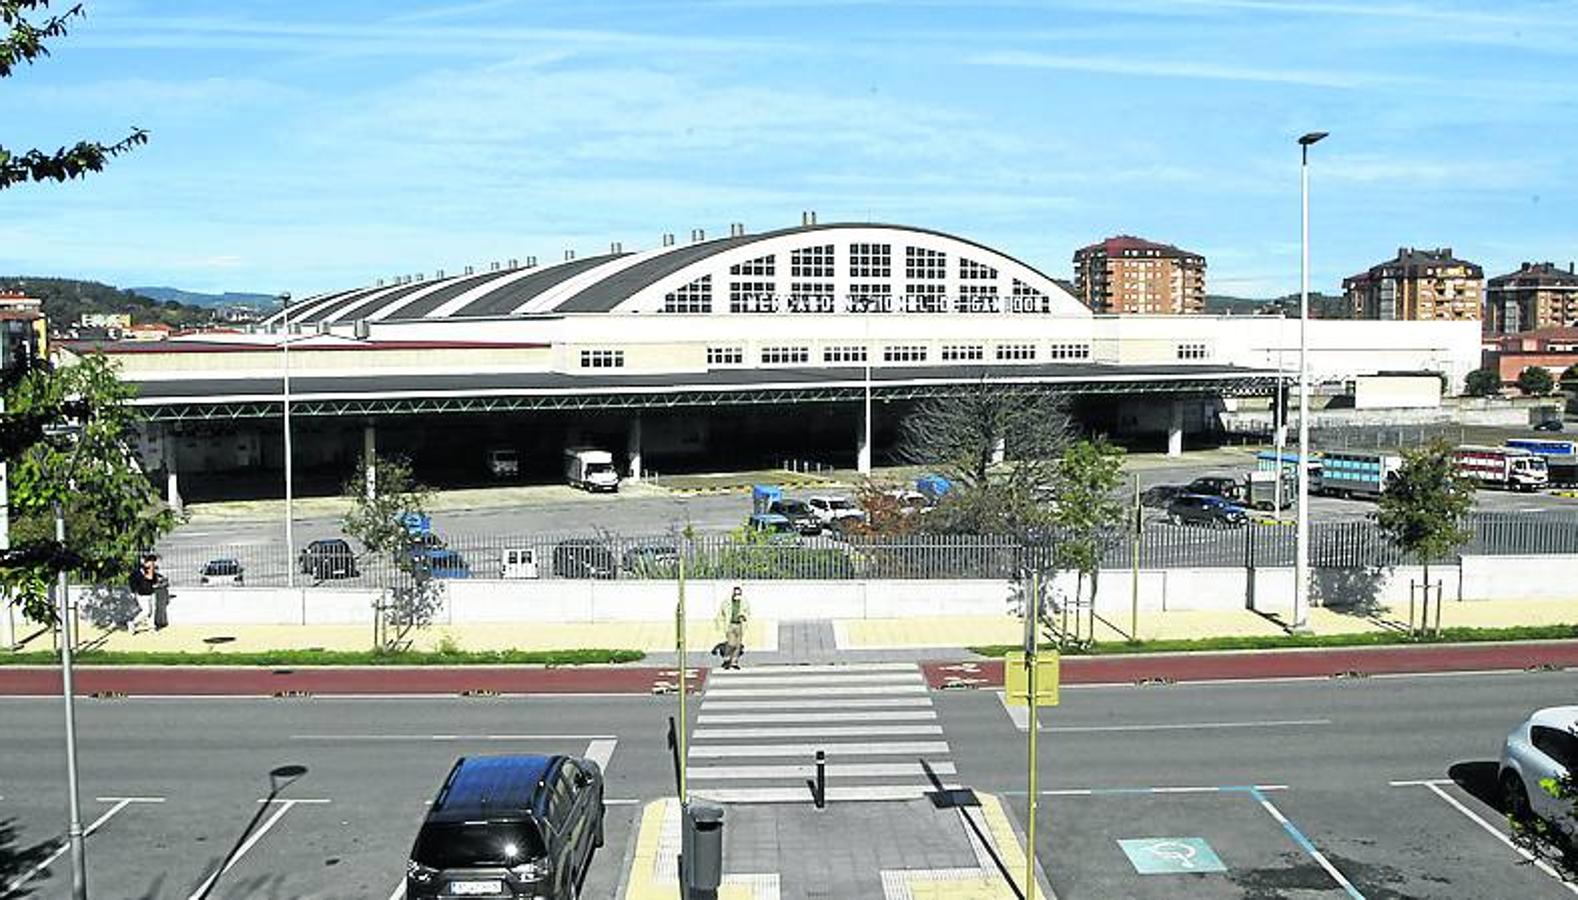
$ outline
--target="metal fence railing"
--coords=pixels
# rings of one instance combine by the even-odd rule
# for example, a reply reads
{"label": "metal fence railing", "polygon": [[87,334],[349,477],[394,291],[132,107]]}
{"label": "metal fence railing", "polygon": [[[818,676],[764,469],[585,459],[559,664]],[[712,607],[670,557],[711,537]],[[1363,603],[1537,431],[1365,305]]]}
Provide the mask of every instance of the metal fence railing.
{"label": "metal fence railing", "polygon": [[[621,536],[605,534],[528,535],[518,536],[453,534],[421,553],[436,577],[632,580],[666,580],[676,577],[683,547],[689,576],[698,579],[921,579],[1008,578],[1025,564],[1052,561],[1061,538],[1053,533],[1024,544],[1009,536],[910,535],[901,537],[836,539],[827,536],[744,542],[731,535],[711,534],[684,541],[672,534]],[[174,542],[160,549],[162,568],[174,585],[226,584],[230,575],[202,575],[209,561],[232,558],[242,567],[241,583],[248,586],[284,586],[292,566],[296,584],[380,588],[396,583],[401,573],[389,557],[336,550],[338,545],[308,544],[290,561],[282,544],[208,545]],[[1128,568],[1137,561],[1141,568],[1256,568],[1294,565],[1295,533],[1290,524],[1217,529],[1149,522],[1136,543],[1130,531],[1111,532],[1101,541],[1104,568]],[[1496,556],[1578,554],[1578,512],[1485,512],[1472,514],[1464,524],[1471,536],[1455,554],[1433,562],[1451,562],[1458,554]],[[1368,519],[1314,522],[1311,526],[1310,562],[1317,568],[1388,567],[1409,562]]]}

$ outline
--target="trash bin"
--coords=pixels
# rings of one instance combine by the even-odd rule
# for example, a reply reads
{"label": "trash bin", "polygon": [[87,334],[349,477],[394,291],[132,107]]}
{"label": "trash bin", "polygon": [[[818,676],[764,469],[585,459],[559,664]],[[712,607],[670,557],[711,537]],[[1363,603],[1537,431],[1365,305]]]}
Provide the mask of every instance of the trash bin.
{"label": "trash bin", "polygon": [[722,873],[724,809],[720,806],[702,802],[691,802],[683,809],[681,850],[682,866],[682,878],[689,898],[713,898],[721,885]]}

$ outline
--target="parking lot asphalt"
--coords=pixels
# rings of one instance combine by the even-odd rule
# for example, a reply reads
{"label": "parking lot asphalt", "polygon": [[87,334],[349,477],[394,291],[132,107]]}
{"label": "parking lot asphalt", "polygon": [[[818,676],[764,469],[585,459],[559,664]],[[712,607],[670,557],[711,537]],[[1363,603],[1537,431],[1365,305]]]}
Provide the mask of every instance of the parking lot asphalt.
{"label": "parking lot asphalt", "polygon": [[[1506,823],[1494,800],[1495,763],[1504,736],[1534,708],[1571,702],[1578,675],[1560,672],[1130,687],[1068,687],[1059,706],[1042,712],[1037,853],[1059,898],[1235,897],[1516,898],[1571,897],[1578,891],[1530,862],[1506,842]],[[1005,796],[1022,823],[1027,813],[1025,732],[1014,727],[997,693],[951,692],[936,701],[964,781]]]}
{"label": "parking lot asphalt", "polygon": [[[389,898],[397,895],[408,851],[430,801],[456,757],[473,753],[560,752],[603,758],[606,763],[607,843],[598,853],[586,882],[586,897],[613,897],[639,805],[635,800],[672,793],[672,772],[664,742],[672,698],[539,698],[436,701],[396,700],[153,700],[85,701],[79,708],[83,824],[97,825],[87,842],[92,897],[190,899],[218,867],[270,793],[269,771],[286,764],[308,769],[264,808],[236,863],[214,884],[213,898]],[[0,846],[0,861],[40,844],[53,847],[64,830],[66,801],[60,705],[46,701],[0,700],[0,822],[17,830],[12,846]],[[69,895],[69,867],[63,856],[22,884],[26,897],[53,898]]]}
{"label": "parking lot asphalt", "polygon": [[[1042,711],[1037,853],[1051,885],[1062,900],[1081,898],[1552,898],[1578,895],[1578,890],[1518,854],[1492,796],[1497,755],[1504,736],[1534,708],[1572,702],[1578,672],[1550,671],[1138,686],[1065,686],[1060,705]],[[613,897],[630,861],[641,804],[674,793],[665,731],[675,698],[578,696],[475,699],[180,699],[85,700],[79,710],[84,822],[96,826],[87,841],[93,897],[192,898],[253,819],[257,827],[211,895],[229,898],[388,898],[396,896],[405,856],[428,801],[456,756],[480,752],[565,752],[607,759],[608,839],[587,881],[586,897]],[[0,822],[17,830],[9,847],[0,840],[0,865],[33,845],[53,849],[63,830],[65,801],[59,704],[42,698],[0,700]],[[958,782],[1004,797],[1022,833],[1026,824],[1025,733],[993,690],[931,692]],[[60,858],[22,885],[37,899],[64,896],[68,869]],[[270,770],[288,763],[307,767],[265,807]],[[780,875],[787,885],[816,860],[786,860]]]}

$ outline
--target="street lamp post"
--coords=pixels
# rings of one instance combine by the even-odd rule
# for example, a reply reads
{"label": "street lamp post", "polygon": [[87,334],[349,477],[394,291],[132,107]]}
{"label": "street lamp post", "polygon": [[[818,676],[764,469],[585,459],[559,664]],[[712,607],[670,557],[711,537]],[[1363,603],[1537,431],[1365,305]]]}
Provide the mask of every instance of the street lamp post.
{"label": "street lamp post", "polygon": [[1295,631],[1307,630],[1309,605],[1309,519],[1308,504],[1309,482],[1309,374],[1308,364],[1309,208],[1308,157],[1310,147],[1327,136],[1328,132],[1310,132],[1297,139],[1301,150],[1301,271],[1299,349],[1299,416],[1296,545],[1294,600],[1292,627]]}
{"label": "street lamp post", "polygon": [[291,336],[289,311],[291,296],[289,292],[284,292],[279,295],[283,310],[282,368],[283,372],[283,428],[285,483],[285,535],[287,550],[285,561],[287,570],[287,587],[294,588],[295,562],[293,531],[293,463],[291,417],[291,389],[289,359],[289,348]]}
{"label": "street lamp post", "polygon": [[[74,703],[73,651],[75,638],[72,626],[74,607],[70,602],[68,575],[63,565],[57,579],[57,606],[61,632],[62,692],[65,722],[68,805],[68,843],[72,875],[72,900],[87,900],[87,887],[85,848],[85,833],[81,819]],[[75,436],[75,443],[66,468],[69,491],[81,443],[81,428],[77,425],[48,430],[52,436]],[[66,545],[65,519],[62,501],[57,498],[53,503],[56,542],[62,553]]]}

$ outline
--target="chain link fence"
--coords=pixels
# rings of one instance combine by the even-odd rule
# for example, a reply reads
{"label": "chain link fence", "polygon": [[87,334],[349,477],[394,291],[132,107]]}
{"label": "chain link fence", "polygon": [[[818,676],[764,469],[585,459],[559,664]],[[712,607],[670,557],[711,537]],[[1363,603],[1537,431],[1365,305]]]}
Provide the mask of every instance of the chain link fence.
{"label": "chain link fence", "polygon": [[[729,535],[705,535],[686,541],[674,535],[618,536],[606,534],[453,535],[416,550],[437,578],[667,580],[677,577],[682,550],[689,578],[730,580],[959,579],[1007,579],[1026,564],[1051,562],[1060,538],[1052,533],[1024,544],[1009,536],[910,535],[905,537],[836,539],[828,536],[743,541]],[[294,560],[287,559],[284,547],[276,543],[227,546],[180,545],[161,551],[161,569],[175,586],[216,585],[285,586],[292,571],[294,584],[381,588],[398,583],[400,572],[389,557],[358,553],[347,542],[315,542],[301,549]],[[1221,529],[1150,523],[1137,538],[1128,530],[1109,532],[1102,540],[1103,568],[1139,568],[1248,568],[1293,566],[1296,540],[1292,523]],[[1578,512],[1483,512],[1472,514],[1465,524],[1471,535],[1459,554],[1496,556],[1578,554]],[[1331,568],[1390,566],[1408,562],[1370,520],[1313,521],[1310,536],[1310,565]],[[241,573],[237,576],[217,560],[234,560]]]}

